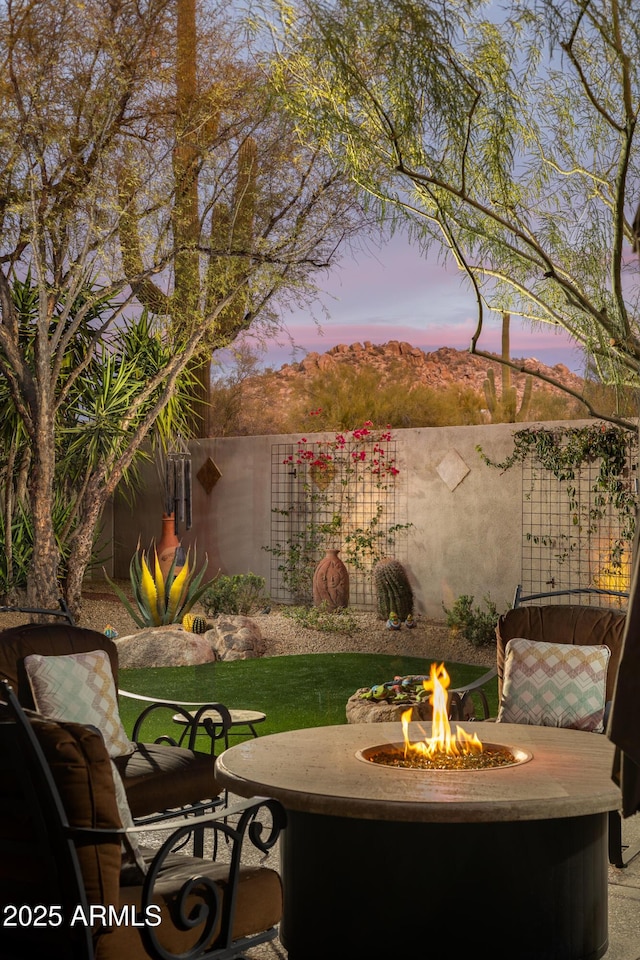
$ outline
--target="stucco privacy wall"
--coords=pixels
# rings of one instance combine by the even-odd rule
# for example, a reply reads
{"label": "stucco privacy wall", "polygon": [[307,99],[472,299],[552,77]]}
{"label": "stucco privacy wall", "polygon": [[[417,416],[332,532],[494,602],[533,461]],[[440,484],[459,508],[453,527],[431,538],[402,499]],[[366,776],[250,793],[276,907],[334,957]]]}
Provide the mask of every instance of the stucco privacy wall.
{"label": "stucco privacy wall", "polygon": [[[522,525],[521,471],[519,465],[503,473],[484,464],[475,448],[479,445],[493,460],[502,460],[512,451],[514,432],[531,424],[499,424],[482,426],[425,428],[394,431],[401,474],[407,485],[408,519],[413,525],[407,537],[406,564],[414,590],[417,612],[433,618],[443,618],[442,603],[448,606],[461,594],[473,594],[479,603],[488,592],[500,609],[511,601],[520,576]],[[199,560],[208,554],[210,576],[219,570],[226,574],[251,572],[264,576],[269,585],[271,556],[264,548],[270,543],[271,513],[271,446],[275,443],[295,443],[300,437],[281,435],[214,439],[191,442],[193,482],[193,527],[182,536],[185,547],[195,542]],[[144,490],[133,509],[119,497],[114,505],[114,574],[127,579],[130,560],[139,539],[144,547],[160,536],[162,504],[160,484],[153,464],[143,469]],[[208,495],[196,475],[209,456],[222,474]],[[332,438],[333,434],[309,434],[307,439]],[[456,485],[459,475],[469,470]]]}

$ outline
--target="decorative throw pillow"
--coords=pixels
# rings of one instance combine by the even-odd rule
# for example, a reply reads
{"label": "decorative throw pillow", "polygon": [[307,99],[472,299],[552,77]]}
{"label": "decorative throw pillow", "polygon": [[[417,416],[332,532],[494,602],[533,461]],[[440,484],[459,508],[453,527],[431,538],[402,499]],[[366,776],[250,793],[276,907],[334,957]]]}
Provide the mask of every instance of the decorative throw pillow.
{"label": "decorative throw pillow", "polygon": [[115,686],[109,656],[103,649],[88,652],[59,656],[45,656],[34,654],[25,657],[25,665],[36,707],[41,714],[54,720],[75,722],[96,727],[102,735],[110,758],[132,753],[135,745],[129,740],[120,720]]}
{"label": "decorative throw pillow", "polygon": [[575,728],[581,730],[602,733],[605,706],[606,680],[610,651],[606,645],[577,645],[553,643],[516,638],[509,641],[506,647],[502,694],[498,717],[498,722],[505,722]]}

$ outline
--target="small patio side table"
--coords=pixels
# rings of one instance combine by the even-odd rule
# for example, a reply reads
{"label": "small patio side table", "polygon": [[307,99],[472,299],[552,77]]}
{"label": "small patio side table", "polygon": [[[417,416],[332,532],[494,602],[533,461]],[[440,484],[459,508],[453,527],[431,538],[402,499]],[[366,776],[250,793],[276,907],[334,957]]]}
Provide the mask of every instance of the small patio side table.
{"label": "small patio side table", "polygon": [[[224,739],[225,749],[229,747],[229,737],[246,737],[250,734],[254,738],[258,736],[256,725],[266,720],[266,714],[260,711],[239,709],[229,711],[231,718],[231,723]],[[211,750],[214,751],[216,739],[219,739],[220,717],[216,711],[204,711],[200,716],[198,724],[200,734],[206,734],[210,736]],[[180,746],[189,735],[195,720],[195,714],[191,712],[192,720],[191,724],[183,714],[175,714],[172,718],[175,723],[182,725],[186,728],[181,735],[179,743]]]}

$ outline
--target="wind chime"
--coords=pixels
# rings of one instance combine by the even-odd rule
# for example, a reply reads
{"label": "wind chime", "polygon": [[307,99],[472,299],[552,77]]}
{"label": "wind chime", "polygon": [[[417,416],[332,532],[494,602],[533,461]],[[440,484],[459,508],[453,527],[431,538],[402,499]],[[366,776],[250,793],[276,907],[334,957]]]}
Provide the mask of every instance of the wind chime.
{"label": "wind chime", "polygon": [[181,450],[167,452],[165,462],[165,514],[174,516],[174,529],[177,536],[180,523],[184,523],[186,531],[190,529],[192,524],[192,489],[191,456],[186,446]]}

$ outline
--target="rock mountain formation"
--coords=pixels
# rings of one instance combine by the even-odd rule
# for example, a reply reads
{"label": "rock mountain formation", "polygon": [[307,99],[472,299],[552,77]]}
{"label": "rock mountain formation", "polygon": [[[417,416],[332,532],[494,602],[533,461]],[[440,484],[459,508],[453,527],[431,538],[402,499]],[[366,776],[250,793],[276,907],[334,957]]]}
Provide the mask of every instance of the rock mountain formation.
{"label": "rock mountain formation", "polygon": [[[481,392],[489,368],[493,366],[496,382],[499,386],[502,368],[501,364],[449,347],[443,347],[431,352],[426,352],[405,342],[393,340],[381,345],[356,342],[350,345],[338,344],[322,354],[310,352],[300,362],[285,365],[278,370],[265,375],[269,380],[271,403],[274,395],[284,401],[300,381],[315,376],[320,372],[329,372],[343,365],[359,368],[369,367],[378,371],[382,382],[408,373],[416,383],[423,383],[435,389],[447,387],[454,384]],[[529,369],[537,369],[574,390],[581,391],[585,382],[561,363],[550,367],[533,358],[528,358],[526,362]],[[521,397],[526,376],[512,371],[512,383]],[[538,379],[535,384],[536,390],[557,392],[555,388]],[[260,376],[253,381],[264,380]]]}

